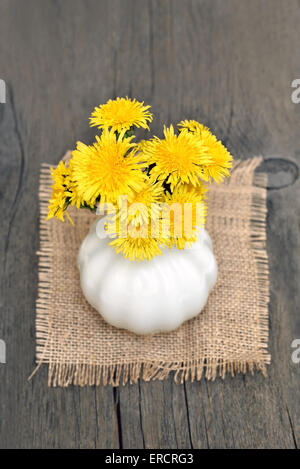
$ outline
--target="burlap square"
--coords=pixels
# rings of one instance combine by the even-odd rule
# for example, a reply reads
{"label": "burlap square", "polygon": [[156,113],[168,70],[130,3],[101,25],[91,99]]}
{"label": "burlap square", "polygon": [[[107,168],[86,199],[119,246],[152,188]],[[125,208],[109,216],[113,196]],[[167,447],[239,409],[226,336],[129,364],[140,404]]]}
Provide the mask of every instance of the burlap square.
{"label": "burlap square", "polygon": [[76,227],[55,220],[45,221],[51,185],[49,165],[43,165],[41,170],[40,201],[40,215],[39,281],[36,323],[36,352],[38,364],[49,363],[49,386],[88,385],[110,384],[117,385],[138,380],[165,379],[173,371],[176,381],[199,380],[203,374],[210,379],[230,373],[253,371],[256,367],[265,374],[270,358],[267,350],[268,332],[268,303],[269,297],[268,264],[266,249],[266,190],[263,183],[265,176],[253,173],[260,162],[260,157],[242,162],[236,162],[230,179],[222,185],[212,185],[209,195],[207,229],[213,241],[219,271],[217,284],[210,296],[205,309],[194,319],[187,322],[174,332],[147,336],[140,336],[109,326],[86,301],[81,291],[76,261],[78,249],[95,216],[87,211],[74,209],[71,214]]}

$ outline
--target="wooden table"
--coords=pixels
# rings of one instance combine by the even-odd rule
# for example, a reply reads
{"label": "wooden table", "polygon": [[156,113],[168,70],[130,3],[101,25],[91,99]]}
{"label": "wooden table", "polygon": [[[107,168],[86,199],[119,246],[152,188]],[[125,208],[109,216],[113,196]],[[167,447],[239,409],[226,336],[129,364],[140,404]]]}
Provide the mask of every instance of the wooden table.
{"label": "wooden table", "polygon": [[[300,160],[300,105],[291,101],[291,82],[300,76],[300,8],[297,0],[206,0],[85,0],[0,0],[0,73],[7,86],[6,104],[0,104],[0,192],[1,220],[0,255],[1,259],[0,338],[7,343],[7,364],[0,364],[0,447],[85,448],[292,448],[300,445],[300,365],[292,361],[292,341],[300,337],[299,282],[300,260],[300,188],[297,165]],[[37,293],[37,251],[39,243],[39,225],[38,190],[40,165],[43,161],[55,164],[67,149],[73,148],[77,139],[90,143],[96,130],[88,128],[88,118],[93,107],[112,97],[127,95],[152,104],[156,118],[151,130],[160,136],[163,123],[177,122],[183,118],[195,118],[209,125],[230,149],[234,156],[242,159],[261,154],[265,159],[276,158],[264,164],[270,175],[268,195],[268,250],[271,271],[270,346],[272,361],[267,380],[259,374],[176,385],[171,378],[163,382],[141,383],[118,388],[47,388],[47,370],[44,366],[31,381],[27,380],[35,365],[35,301]]]}

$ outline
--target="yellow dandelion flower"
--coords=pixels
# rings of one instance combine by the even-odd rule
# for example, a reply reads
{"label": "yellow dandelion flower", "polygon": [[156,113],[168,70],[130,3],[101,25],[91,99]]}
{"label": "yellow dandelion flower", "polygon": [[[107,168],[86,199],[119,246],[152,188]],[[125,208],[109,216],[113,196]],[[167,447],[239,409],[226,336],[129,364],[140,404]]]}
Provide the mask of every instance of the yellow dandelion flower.
{"label": "yellow dandelion flower", "polygon": [[151,140],[140,140],[137,144],[138,151],[142,152],[146,149],[148,144],[151,143]]}
{"label": "yellow dandelion flower", "polygon": [[197,231],[205,225],[206,207],[205,200],[207,188],[202,183],[200,186],[194,187],[190,184],[188,185],[177,185],[172,194],[166,193],[165,200],[169,207],[169,217],[164,219],[164,233],[168,233],[168,224],[169,226],[169,247],[175,246],[179,249],[184,249],[186,245],[189,245],[197,240]]}
{"label": "yellow dandelion flower", "polygon": [[103,129],[105,128],[109,128],[120,133],[123,130],[128,130],[134,126],[150,130],[149,129],[147,122],[151,122],[154,116],[149,111],[150,106],[144,106],[144,102],[138,102],[137,100],[128,98],[118,98],[115,100],[109,100],[107,103],[95,108],[90,118],[90,126],[96,126]]}
{"label": "yellow dandelion flower", "polygon": [[207,154],[206,148],[199,139],[194,137],[193,133],[182,132],[177,136],[174,132],[172,124],[169,128],[164,127],[164,139],[160,139],[156,137],[143,147],[143,154],[146,159],[149,166],[153,165],[150,175],[152,180],[164,181],[169,184],[172,190],[177,184],[190,183],[194,186],[200,185],[199,178],[203,177],[203,168],[211,162],[211,158]]}
{"label": "yellow dandelion flower", "polygon": [[[109,216],[110,214],[109,223],[107,223],[105,228],[108,236],[122,238],[126,237],[130,226],[135,230],[139,231],[139,227],[143,226],[144,228],[147,226],[152,227],[151,223],[157,227],[160,222],[161,209],[160,204],[164,199],[164,188],[159,184],[151,184],[149,179],[145,178],[142,188],[139,192],[134,192],[130,203],[122,198],[119,199],[119,203],[112,205],[108,209],[100,203],[98,208],[105,210]],[[158,233],[158,237],[161,230],[159,228],[151,233],[151,237],[156,237],[156,233]],[[139,237],[142,235],[139,232]]]}
{"label": "yellow dandelion flower", "polygon": [[82,197],[78,194],[76,185],[72,178],[73,170],[73,158],[71,158],[68,163],[67,170],[68,168],[68,174],[66,177],[66,183],[68,187],[69,199],[69,201],[70,205],[75,206],[79,209],[80,208],[84,205],[84,201]]}
{"label": "yellow dandelion flower", "polygon": [[205,167],[203,179],[209,181],[214,180],[218,183],[223,181],[224,177],[230,176],[229,170],[232,166],[232,161],[233,159],[231,155],[224,145],[212,134],[208,127],[205,126],[194,120],[186,120],[180,122],[178,125],[182,131],[192,132],[203,144],[207,149],[207,153],[211,158],[212,162]]}
{"label": "yellow dandelion flower", "polygon": [[49,203],[48,211],[47,220],[55,217],[59,219],[64,222],[64,214],[66,214],[70,221],[73,223],[66,211],[69,204],[70,194],[68,186],[68,179],[70,174],[69,170],[61,160],[56,169],[51,168],[51,175],[54,183],[52,186],[52,194]]}
{"label": "yellow dandelion flower", "polygon": [[[229,169],[232,168],[232,163],[233,159],[231,154],[227,149],[213,134],[205,132],[205,136],[202,132],[199,136],[207,148],[207,150],[212,159],[212,163],[207,165],[204,172],[206,180],[210,181],[213,179],[218,183],[223,181],[225,177],[229,177],[230,175]],[[197,131],[195,135],[198,135],[198,131]]]}
{"label": "yellow dandelion flower", "polygon": [[[156,216],[159,211],[159,204],[165,191],[160,183],[152,184],[149,179],[145,179],[143,185],[139,191],[134,191],[132,197],[130,205],[128,207],[128,221],[132,221],[135,226],[141,223],[148,223],[151,216]],[[121,210],[121,217],[123,216],[123,212]]]}
{"label": "yellow dandelion flower", "polygon": [[72,179],[75,184],[78,196],[89,206],[94,207],[96,201],[101,197],[101,203],[106,202],[115,203],[120,196],[126,195],[130,199],[134,191],[139,191],[143,185],[144,177],[141,166],[138,161],[135,155],[136,151],[136,144],[131,143],[132,137],[124,138],[124,131],[117,137],[113,131],[105,129],[100,138],[96,136],[96,141],[93,145],[88,146],[80,142],[77,143],[77,149],[72,152]]}
{"label": "yellow dandelion flower", "polygon": [[201,130],[201,131],[205,130],[209,131],[209,128],[198,122],[194,120],[183,120],[177,125],[180,130],[180,131],[187,130],[191,132],[196,132],[194,131]]}
{"label": "yellow dandelion flower", "polygon": [[111,246],[114,247],[117,253],[123,253],[124,257],[132,261],[136,260],[137,261],[145,260],[149,260],[156,256],[161,254],[161,249],[159,244],[157,240],[153,238],[118,238],[110,243]]}
{"label": "yellow dandelion flower", "polygon": [[124,257],[132,261],[137,260],[135,261],[149,260],[156,256],[161,254],[161,250],[162,240],[155,238],[151,236],[151,228],[149,224],[141,224],[135,227],[132,222],[128,224],[128,231],[126,237],[118,237],[109,244],[115,249],[117,253],[122,253]]}
{"label": "yellow dandelion flower", "polygon": [[137,149],[140,161],[147,167],[148,176],[151,168],[151,165],[149,169],[149,164],[147,161],[147,150],[149,145],[149,147],[150,151],[152,147],[151,146],[153,141],[152,139],[150,140],[140,140],[137,144]]}

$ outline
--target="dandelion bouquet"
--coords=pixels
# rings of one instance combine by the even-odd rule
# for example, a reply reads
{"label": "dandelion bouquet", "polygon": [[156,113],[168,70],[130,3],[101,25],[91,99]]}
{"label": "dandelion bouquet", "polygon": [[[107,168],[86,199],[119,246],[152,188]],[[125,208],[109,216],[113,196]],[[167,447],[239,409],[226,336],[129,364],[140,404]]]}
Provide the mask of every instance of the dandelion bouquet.
{"label": "dandelion bouquet", "polygon": [[232,157],[226,148],[211,132],[207,127],[194,120],[184,120],[179,123],[176,131],[172,125],[168,128],[164,126],[164,138],[153,137],[148,140],[135,141],[134,128],[140,127],[148,130],[153,118],[148,105],[128,98],[117,98],[95,108],[90,118],[90,125],[98,127],[102,133],[91,146],[79,141],[68,163],[60,162],[56,169],[52,169],[53,182],[48,218],[56,217],[63,221],[65,214],[72,223],[67,211],[68,207],[74,205],[79,209],[85,208],[108,216],[103,229],[111,239],[110,246],[130,260],[149,260],[162,252],[164,248],[184,248],[197,240],[197,231],[204,225],[206,210],[205,200],[209,185],[213,180],[219,183],[227,176],[232,165]]}

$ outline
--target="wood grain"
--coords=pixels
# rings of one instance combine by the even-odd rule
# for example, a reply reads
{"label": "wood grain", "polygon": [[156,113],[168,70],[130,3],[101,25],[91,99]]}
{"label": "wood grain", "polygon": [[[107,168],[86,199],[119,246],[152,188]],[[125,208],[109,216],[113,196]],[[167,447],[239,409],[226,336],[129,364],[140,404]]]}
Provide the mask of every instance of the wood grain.
{"label": "wood grain", "polygon": [[300,106],[291,102],[291,81],[299,77],[300,10],[298,1],[266,0],[99,0],[0,0],[0,49],[1,77],[7,83],[7,103],[0,105],[0,199],[1,215],[0,260],[1,264],[0,335],[7,345],[7,364],[0,364],[0,448],[294,448],[300,445],[300,366],[291,361],[291,342],[300,337],[299,294],[300,253],[299,248],[300,184],[297,175],[284,164],[277,168],[272,164],[267,167],[276,179],[268,193],[268,248],[271,272],[270,345],[272,360],[267,380],[258,374],[179,385],[172,381],[145,383],[118,388],[47,389],[46,369],[41,369],[32,381],[26,381],[34,367],[35,302],[37,289],[38,211],[38,176],[41,162],[57,163],[66,150],[74,147],[76,140],[92,141],[94,129],[88,129],[88,117],[93,107],[111,97],[129,95],[152,104],[156,119],[151,129],[160,136],[162,124],[193,117],[209,125],[238,158],[247,158],[259,153],[265,157],[292,161],[297,169],[300,162]]}

